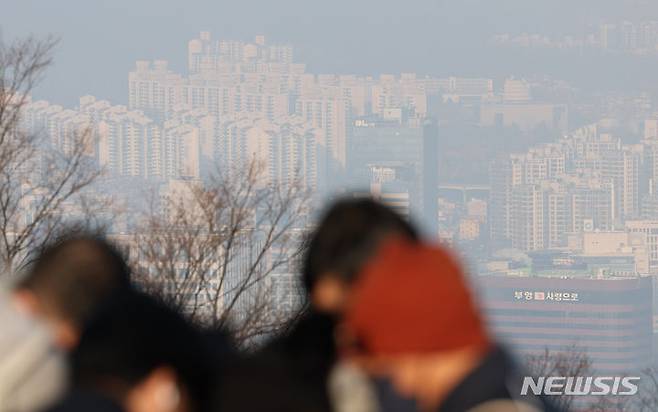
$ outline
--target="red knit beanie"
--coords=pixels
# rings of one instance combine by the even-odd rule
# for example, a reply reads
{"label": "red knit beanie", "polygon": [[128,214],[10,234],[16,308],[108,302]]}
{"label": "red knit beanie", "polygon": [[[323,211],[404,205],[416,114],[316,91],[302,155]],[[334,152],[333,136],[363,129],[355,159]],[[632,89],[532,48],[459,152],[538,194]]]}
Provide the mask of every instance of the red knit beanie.
{"label": "red knit beanie", "polygon": [[378,355],[447,351],[469,347],[485,350],[489,345],[489,340],[482,320],[472,301],[463,272],[452,256],[440,247],[414,243],[401,239],[391,239],[382,246],[375,257],[363,270],[354,287],[353,299],[346,315],[346,327],[348,332],[367,353]]}

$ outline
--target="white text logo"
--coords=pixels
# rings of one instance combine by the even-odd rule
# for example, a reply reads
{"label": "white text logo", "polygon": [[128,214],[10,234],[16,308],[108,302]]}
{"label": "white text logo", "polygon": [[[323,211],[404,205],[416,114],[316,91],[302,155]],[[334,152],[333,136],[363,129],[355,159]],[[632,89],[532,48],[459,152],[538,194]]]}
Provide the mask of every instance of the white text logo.
{"label": "white text logo", "polygon": [[634,395],[638,392],[638,388],[637,384],[632,382],[638,382],[641,377],[614,377],[610,376],[588,377],[574,377],[552,376],[550,377],[524,377],[523,383],[521,391],[521,395],[526,395],[530,392],[536,395],[558,396],[565,395],[575,396],[582,395]]}

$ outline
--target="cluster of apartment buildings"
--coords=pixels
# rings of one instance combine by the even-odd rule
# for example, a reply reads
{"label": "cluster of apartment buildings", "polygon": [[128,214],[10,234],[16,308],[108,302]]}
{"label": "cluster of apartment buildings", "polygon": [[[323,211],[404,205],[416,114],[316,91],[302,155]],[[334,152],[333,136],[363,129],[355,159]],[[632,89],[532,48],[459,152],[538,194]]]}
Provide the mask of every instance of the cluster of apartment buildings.
{"label": "cluster of apartment buildings", "polygon": [[349,169],[348,158],[355,145],[352,132],[359,129],[359,119],[397,120],[401,124],[404,117],[418,126],[437,104],[454,104],[477,107],[481,126],[514,126],[528,130],[543,124],[563,130],[568,126],[565,106],[533,102],[527,81],[508,78],[498,94],[491,79],[417,76],[414,72],[397,75],[363,76],[306,73],[306,64],[295,62],[293,48],[288,45],[268,44],[263,36],[257,36],[253,42],[213,40],[208,32],[201,32],[200,37],[189,42],[187,74],[171,71],[166,61],[139,61],[128,76],[128,106],[118,105],[89,96],[81,97],[79,107],[69,109],[43,101],[32,102],[26,109],[25,121],[29,127],[47,133],[55,146],[64,147],[71,131],[91,128],[96,135],[95,146],[89,149],[112,175],[153,179],[197,179],[220,168],[225,171],[235,170],[246,162],[256,159],[266,164],[268,182],[299,180],[312,189],[323,189],[340,180]]}
{"label": "cluster of apartment buildings", "polygon": [[[53,146],[63,150],[75,142],[71,135],[88,131],[96,137],[86,151],[112,176],[163,181],[161,193],[176,195],[182,180],[196,180],[216,171],[230,173],[255,160],[264,165],[266,183],[300,182],[309,189],[324,190],[339,182],[343,188],[356,187],[355,195],[374,196],[406,216],[415,216],[430,235],[441,235],[440,220],[450,206],[438,196],[438,137],[441,130],[430,120],[438,104],[473,108],[480,127],[513,127],[528,132],[541,125],[567,133],[568,116],[566,105],[534,101],[528,81],[509,77],[496,91],[492,79],[420,76],[412,74],[370,76],[310,74],[303,63],[296,63],[292,46],[268,44],[261,35],[252,42],[213,40],[206,31],[200,37],[189,42],[187,74],[174,73],[165,61],[139,61],[128,77],[128,106],[117,105],[85,95],[74,110],[40,100],[27,104],[23,120],[28,128],[45,134]],[[626,144],[599,124],[584,127],[555,142],[493,160],[490,170],[490,185],[445,186],[449,190],[463,190],[465,217],[459,220],[456,238],[467,241],[486,238],[494,249],[513,248],[531,263],[503,256],[489,256],[480,269],[484,305],[494,331],[523,351],[535,353],[546,348],[557,351],[573,343],[582,344],[602,369],[618,371],[651,356],[653,283],[640,275],[658,273],[658,117],[646,120],[644,140],[638,144]],[[293,307],[298,300],[292,267],[277,271],[272,295],[280,306]],[[489,192],[488,200],[466,198],[469,190]]]}
{"label": "cluster of apartment buildings", "polygon": [[312,188],[317,184],[316,146],[320,144],[324,135],[321,129],[313,127],[297,115],[283,115],[272,119],[239,115],[217,118],[201,108],[189,110],[182,108],[173,112],[166,120],[157,121],[140,111],[89,96],[83,96],[77,109],[67,109],[41,100],[26,105],[24,120],[32,130],[41,131],[49,137],[51,144],[60,149],[64,149],[75,141],[72,137],[76,133],[94,133],[94,138],[88,151],[98,162],[100,166],[115,176],[164,180],[175,179],[198,179],[206,173],[214,172],[219,163],[226,170],[247,163],[255,158],[266,163],[267,179],[282,181],[298,178]]}
{"label": "cluster of apartment buildings", "polygon": [[573,34],[557,36],[552,36],[536,33],[524,33],[513,35],[508,33],[498,34],[492,37],[490,43],[499,46],[509,46],[537,48],[571,49],[594,48],[606,51],[640,54],[649,54],[658,52],[658,21],[653,20],[643,21],[634,21],[624,20],[616,22],[606,22],[584,29],[588,32],[584,35],[577,35]]}
{"label": "cluster of apartment buildings", "polygon": [[622,144],[621,139],[602,131],[595,125],[581,128],[558,142],[534,148],[525,153],[509,155],[492,162],[490,172],[491,193],[490,200],[490,225],[492,241],[500,245],[507,245],[525,251],[583,248],[583,236],[592,239],[622,232],[644,234],[643,247],[630,238],[621,243],[637,252],[642,249],[648,258],[638,257],[638,272],[647,273],[658,270],[655,240],[650,231],[658,224],[656,185],[658,177],[658,138],[655,119],[648,119],[646,123],[644,140],[639,144]]}
{"label": "cluster of apartment buildings", "polygon": [[468,99],[485,100],[493,96],[493,84],[491,79],[437,78],[419,77],[414,74],[383,75],[378,78],[349,75],[317,75],[306,73],[304,63],[294,63],[292,46],[266,44],[264,36],[257,36],[253,42],[213,40],[208,32],[202,32],[199,38],[188,42],[188,74],[182,75],[170,70],[166,61],[139,61],[128,77],[128,106],[118,105],[89,96],[82,97],[77,108],[69,109],[43,101],[31,102],[26,109],[25,122],[29,128],[46,133],[57,147],[65,147],[73,130],[93,129],[96,145],[89,150],[112,175],[158,179],[199,178],[218,166],[225,170],[232,170],[255,158],[265,163],[269,181],[301,180],[314,189],[343,174],[346,166],[348,136],[355,118],[370,115],[386,117],[393,111],[403,110],[419,120],[427,116],[430,97],[440,95],[453,100]]}
{"label": "cluster of apartment buildings", "polygon": [[653,116],[645,121],[643,139],[638,144],[627,144],[596,123],[579,129],[557,142],[533,148],[524,153],[504,156],[491,162],[488,219],[493,250],[500,250],[479,263],[482,301],[493,330],[522,353],[537,353],[544,349],[563,351],[573,347],[587,354],[596,370],[619,373],[642,369],[655,353],[658,324],[655,295],[658,266],[658,217],[656,184],[658,176],[658,120]]}

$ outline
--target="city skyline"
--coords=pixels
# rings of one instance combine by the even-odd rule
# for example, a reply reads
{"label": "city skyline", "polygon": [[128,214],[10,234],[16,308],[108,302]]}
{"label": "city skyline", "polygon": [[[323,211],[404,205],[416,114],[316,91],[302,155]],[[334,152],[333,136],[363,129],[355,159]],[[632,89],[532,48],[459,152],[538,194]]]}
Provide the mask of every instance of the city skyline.
{"label": "city skyline", "polygon": [[[603,373],[642,369],[645,358],[658,359],[658,162],[658,45],[658,7],[644,1],[623,2],[648,12],[611,16],[615,8],[606,2],[593,15],[579,5],[559,29],[552,13],[536,31],[525,31],[541,12],[558,12],[563,3],[531,10],[516,0],[508,0],[495,13],[517,9],[519,22],[489,21],[482,15],[493,6],[474,12],[450,2],[420,2],[422,7],[383,6],[373,11],[363,4],[336,14],[294,2],[273,11],[275,16],[297,8],[301,26],[316,24],[322,38],[301,39],[256,18],[243,28],[200,29],[185,37],[191,23],[159,39],[155,33],[134,34],[137,12],[124,35],[134,40],[121,55],[110,49],[79,54],[75,70],[45,74],[44,87],[28,95],[20,106],[20,129],[37,136],[28,166],[18,161],[13,192],[20,194],[9,238],[28,226],[51,189],[52,153],[70,155],[95,172],[81,187],[81,202],[71,194],[46,213],[62,222],[88,217],[90,203],[107,234],[128,251],[143,283],[154,287],[200,319],[226,323],[225,308],[244,321],[252,304],[267,295],[270,310],[259,322],[291,316],[304,298],[298,283],[296,261],[304,237],[313,230],[325,202],[340,198],[374,198],[419,228],[422,238],[448,246],[464,261],[493,330],[521,356],[576,346],[592,359],[592,370]],[[444,11],[453,11],[473,24],[458,30],[459,18],[435,31],[432,24],[449,20]],[[380,35],[387,22],[397,28],[419,23],[410,33]],[[78,85],[62,79],[78,70],[86,73]],[[575,39],[568,34],[581,27],[596,28]],[[339,21],[348,21],[345,33],[332,33]],[[371,31],[359,39],[350,24]],[[168,263],[165,280],[153,269]],[[254,274],[266,279],[252,290]],[[185,253],[168,255],[161,251],[179,249]],[[68,47],[66,35],[59,40],[64,51]],[[193,26],[213,25],[200,18]],[[286,15],[277,24],[294,21]],[[203,260],[200,270],[191,260]],[[98,66],[115,56],[113,64]]]}
{"label": "city skyline", "polygon": [[[526,75],[541,69],[540,62],[556,74],[566,74],[557,67],[550,67],[550,60],[539,62],[536,56],[521,56],[509,53],[502,59],[495,59],[502,51],[486,46],[490,37],[501,32],[533,32],[537,30],[571,32],[582,26],[584,21],[598,22],[614,19],[658,19],[658,7],[648,1],[582,1],[575,4],[565,1],[537,2],[531,7],[519,0],[506,0],[494,3],[480,0],[458,1],[417,0],[403,5],[375,3],[371,1],[325,5],[321,3],[289,0],[272,5],[258,0],[237,4],[198,0],[182,7],[174,1],[159,2],[143,1],[129,5],[135,13],[125,14],[127,4],[104,5],[73,0],[55,5],[37,0],[9,2],[2,12],[6,16],[1,35],[7,39],[34,34],[39,36],[54,35],[62,40],[55,54],[55,63],[44,82],[36,91],[39,98],[61,102],[68,106],[75,104],[79,96],[90,94],[105,97],[117,104],[127,103],[120,92],[126,81],[122,74],[138,59],[167,59],[178,72],[187,65],[182,57],[187,39],[202,30],[214,32],[218,37],[246,40],[259,33],[281,42],[295,44],[313,73],[325,72],[369,74],[409,71],[447,77],[455,75],[503,78],[509,74]],[[614,74],[605,72],[598,80],[615,80]],[[594,67],[586,58],[577,63],[588,68]],[[578,74],[578,79],[586,81],[588,77]],[[629,76],[627,80],[637,81],[637,76]],[[562,13],[567,6],[571,13]]]}

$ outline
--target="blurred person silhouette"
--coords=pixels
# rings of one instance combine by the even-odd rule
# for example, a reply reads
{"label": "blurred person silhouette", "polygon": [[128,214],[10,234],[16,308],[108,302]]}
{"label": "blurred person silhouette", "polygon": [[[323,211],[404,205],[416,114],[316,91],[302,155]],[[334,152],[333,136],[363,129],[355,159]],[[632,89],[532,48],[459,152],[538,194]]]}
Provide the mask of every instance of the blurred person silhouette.
{"label": "blurred person silhouette", "polygon": [[210,410],[211,390],[215,386],[216,376],[212,355],[199,330],[185,320],[182,316],[155,299],[137,291],[128,291],[113,296],[91,319],[83,330],[78,344],[70,355],[72,390],[67,398],[51,410],[61,412],[84,410],[83,405],[93,405],[102,398],[107,406],[113,402],[115,409],[130,412],[193,412]]}
{"label": "blurred person silhouette", "polygon": [[347,296],[362,267],[372,258],[383,240],[392,235],[397,235],[415,241],[420,237],[417,230],[400,215],[388,207],[372,199],[365,198],[361,199],[343,199],[332,205],[325,214],[310,238],[303,260],[302,274],[304,286],[310,298],[311,307],[318,312],[333,315],[340,315],[344,309]]}
{"label": "blurred person silhouette", "polygon": [[307,393],[290,371],[282,364],[283,359],[276,357],[261,357],[245,357],[228,362],[223,371],[220,382],[214,395],[214,406],[213,411],[220,412],[318,412],[324,409],[312,398],[312,394]]}
{"label": "blurred person silhouette", "polygon": [[45,247],[15,286],[13,293],[14,300],[21,309],[44,322],[51,329],[57,345],[67,351],[75,347],[84,324],[94,313],[96,309],[118,291],[130,289],[130,271],[122,255],[115,246],[102,237],[89,234],[76,233],[62,238]]}
{"label": "blurred person silhouette", "polygon": [[[449,253],[439,247],[412,242],[398,237],[387,240],[371,261],[363,268],[353,288],[339,339],[346,356],[370,374],[384,390],[378,391],[382,411],[510,411],[550,411],[554,408],[539,397],[520,396],[523,374],[506,351],[492,340],[472,299],[462,269]],[[400,404],[401,399],[410,399],[413,403]]]}
{"label": "blurred person silhouette", "polygon": [[0,412],[30,412],[39,411],[48,406],[59,398],[64,391],[66,385],[67,369],[63,353],[56,349],[47,328],[14,308],[11,304],[7,295],[0,293],[0,323],[2,330],[0,334]]}
{"label": "blurred person silhouette", "polygon": [[371,199],[341,199],[329,207],[307,242],[302,264],[302,280],[308,299],[308,309],[300,318],[290,325],[286,332],[269,343],[262,352],[268,356],[278,356],[285,360],[285,366],[291,370],[291,375],[312,399],[325,410],[357,411],[366,412],[372,409],[372,393],[356,369],[338,367],[335,334],[335,327],[342,314],[353,284],[362,268],[376,251],[381,242],[389,236],[396,235],[415,242],[419,237],[416,229],[393,210]]}

